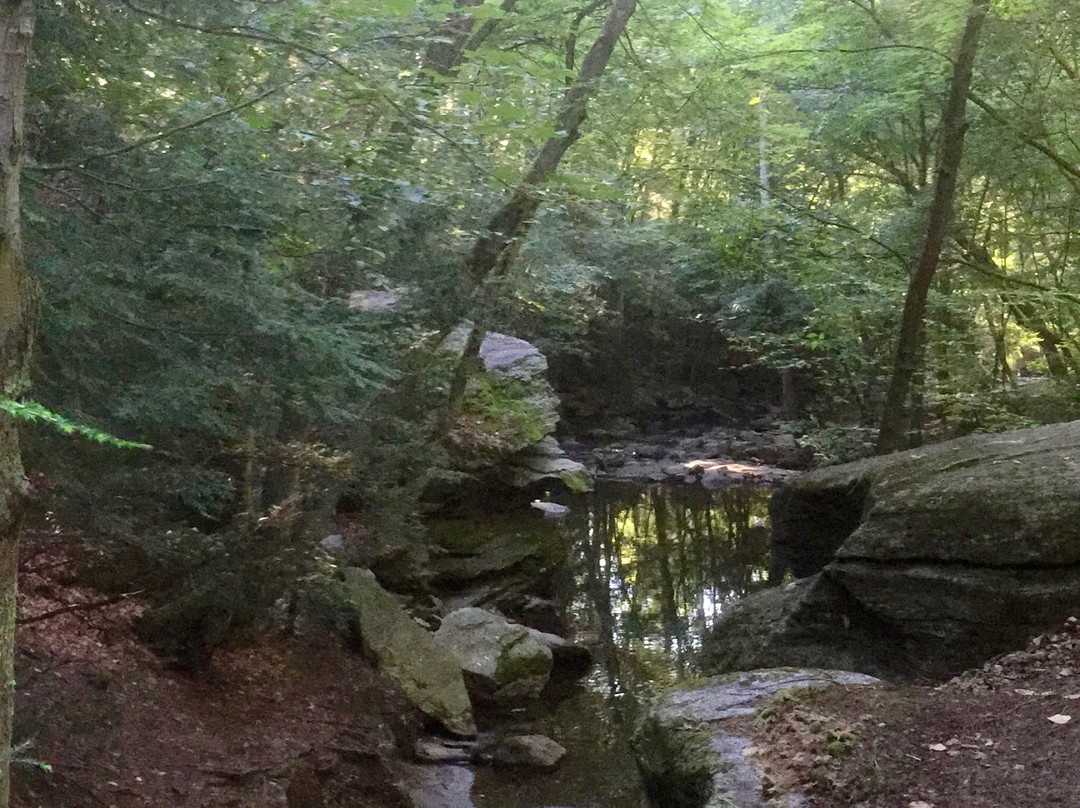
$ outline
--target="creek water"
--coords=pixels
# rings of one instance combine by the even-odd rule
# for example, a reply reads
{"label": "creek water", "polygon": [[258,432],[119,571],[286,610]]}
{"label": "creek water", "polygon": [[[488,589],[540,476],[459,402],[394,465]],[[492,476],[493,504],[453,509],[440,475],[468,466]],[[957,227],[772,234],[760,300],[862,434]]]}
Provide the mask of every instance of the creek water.
{"label": "creek water", "polygon": [[470,797],[477,808],[539,808],[543,806],[573,806],[577,808],[640,808],[643,798],[628,740],[640,701],[658,688],[701,675],[696,661],[702,638],[719,615],[736,600],[767,585],[769,559],[768,488],[735,487],[709,493],[701,488],[605,484],[590,495],[564,501],[572,509],[563,519],[534,518],[525,529],[562,556],[555,594],[564,605],[576,640],[590,645],[598,659],[593,671],[553,708],[531,715],[523,711],[506,719],[501,731],[545,734],[567,747],[569,753],[554,773],[523,772],[482,767],[477,770]]}

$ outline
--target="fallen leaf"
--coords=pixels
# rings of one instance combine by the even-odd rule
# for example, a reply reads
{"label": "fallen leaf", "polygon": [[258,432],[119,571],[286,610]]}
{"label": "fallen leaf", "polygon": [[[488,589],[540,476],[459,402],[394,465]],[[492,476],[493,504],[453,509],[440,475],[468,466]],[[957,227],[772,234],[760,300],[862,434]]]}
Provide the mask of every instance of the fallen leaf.
{"label": "fallen leaf", "polygon": [[1065,724],[1071,721],[1071,716],[1062,714],[1054,714],[1056,715],[1048,716],[1048,720],[1056,724]]}

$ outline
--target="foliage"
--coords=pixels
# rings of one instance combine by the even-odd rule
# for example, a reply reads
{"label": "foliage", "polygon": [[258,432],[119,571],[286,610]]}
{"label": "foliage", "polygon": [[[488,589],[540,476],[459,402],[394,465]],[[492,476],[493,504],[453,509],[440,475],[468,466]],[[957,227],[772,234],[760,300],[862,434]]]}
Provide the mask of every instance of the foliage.
{"label": "foliage", "polygon": [[[430,427],[448,387],[435,347],[473,305],[462,269],[469,246],[552,131],[552,115],[604,15],[602,6],[545,1],[512,6],[350,0],[178,3],[173,0],[52,0],[40,6],[29,115],[27,240],[44,301],[37,401],[21,413],[88,435],[136,436],[159,451],[117,458],[34,434],[32,451],[76,506],[155,569],[177,568],[192,592],[238,591],[236,554],[251,553],[252,526],[326,475],[379,531],[420,541],[423,489],[453,476]],[[724,398],[726,373],[759,377],[755,395],[772,395],[783,372],[804,381],[809,442],[830,459],[857,453],[881,406],[908,269],[924,223],[950,48],[963,22],[963,1],[850,4],[740,0],[690,8],[661,1],[637,16],[595,90],[581,138],[543,189],[530,236],[494,286],[494,326],[539,341],[566,373],[600,383],[596,404],[647,410]],[[1065,0],[995,3],[976,70],[954,230],[929,305],[919,393],[927,436],[1006,426],[1072,412],[1080,342],[1077,286],[1080,153],[1069,134],[1079,113],[1075,62],[1080,43],[1073,7]],[[515,388],[488,380],[473,383],[468,438],[499,433],[496,449],[530,440],[542,426]],[[291,553],[312,548],[312,529],[286,529],[250,567],[284,587],[304,566]],[[1022,363],[1061,382],[1042,399],[1011,387]],[[402,302],[383,312],[348,308],[352,290],[395,291]],[[215,569],[213,586],[193,583],[196,570]],[[330,472],[317,456],[349,458]],[[281,475],[282,458],[308,458]],[[190,559],[173,544],[189,534]],[[726,402],[746,414],[752,402]]]}
{"label": "foliage", "polygon": [[35,402],[22,402],[0,398],[0,409],[13,418],[34,423],[42,423],[50,426],[65,435],[76,435],[85,439],[123,449],[151,449],[151,445],[124,440],[97,429],[73,422]]}

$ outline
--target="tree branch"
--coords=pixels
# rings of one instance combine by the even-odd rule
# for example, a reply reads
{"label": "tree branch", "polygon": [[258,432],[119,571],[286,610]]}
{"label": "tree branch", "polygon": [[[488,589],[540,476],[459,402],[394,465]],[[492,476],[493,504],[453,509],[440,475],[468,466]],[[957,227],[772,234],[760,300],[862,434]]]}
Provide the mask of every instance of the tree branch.
{"label": "tree branch", "polygon": [[98,609],[121,602],[141,593],[146,590],[139,590],[103,599],[66,605],[31,617],[25,617],[17,619],[17,624],[23,626],[45,621],[61,615],[81,611],[88,611]]}

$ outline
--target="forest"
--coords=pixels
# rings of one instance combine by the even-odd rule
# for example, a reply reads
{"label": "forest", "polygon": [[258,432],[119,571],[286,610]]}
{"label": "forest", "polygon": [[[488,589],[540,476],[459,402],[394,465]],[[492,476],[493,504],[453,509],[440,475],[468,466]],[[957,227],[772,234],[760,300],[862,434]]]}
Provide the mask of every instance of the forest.
{"label": "forest", "polygon": [[[203,671],[217,650],[243,640],[323,565],[319,544],[342,513],[353,514],[361,540],[413,558],[429,543],[430,517],[476,506],[492,511],[551,497],[551,483],[516,493],[499,477],[507,459],[551,433],[573,452],[759,424],[788,434],[808,466],[833,464],[964,436],[1080,419],[1080,12],[1071,0],[111,0],[1,0],[0,7],[0,610],[0,746],[18,745],[15,624],[20,530],[43,522],[79,533],[70,550],[80,583],[112,603],[140,602],[133,632],[170,666]],[[537,410],[524,381],[484,374],[481,347],[489,331],[526,340],[544,353],[560,422]],[[0,807],[9,805],[8,756],[0,767]],[[422,601],[425,587],[412,581],[398,590]]]}

